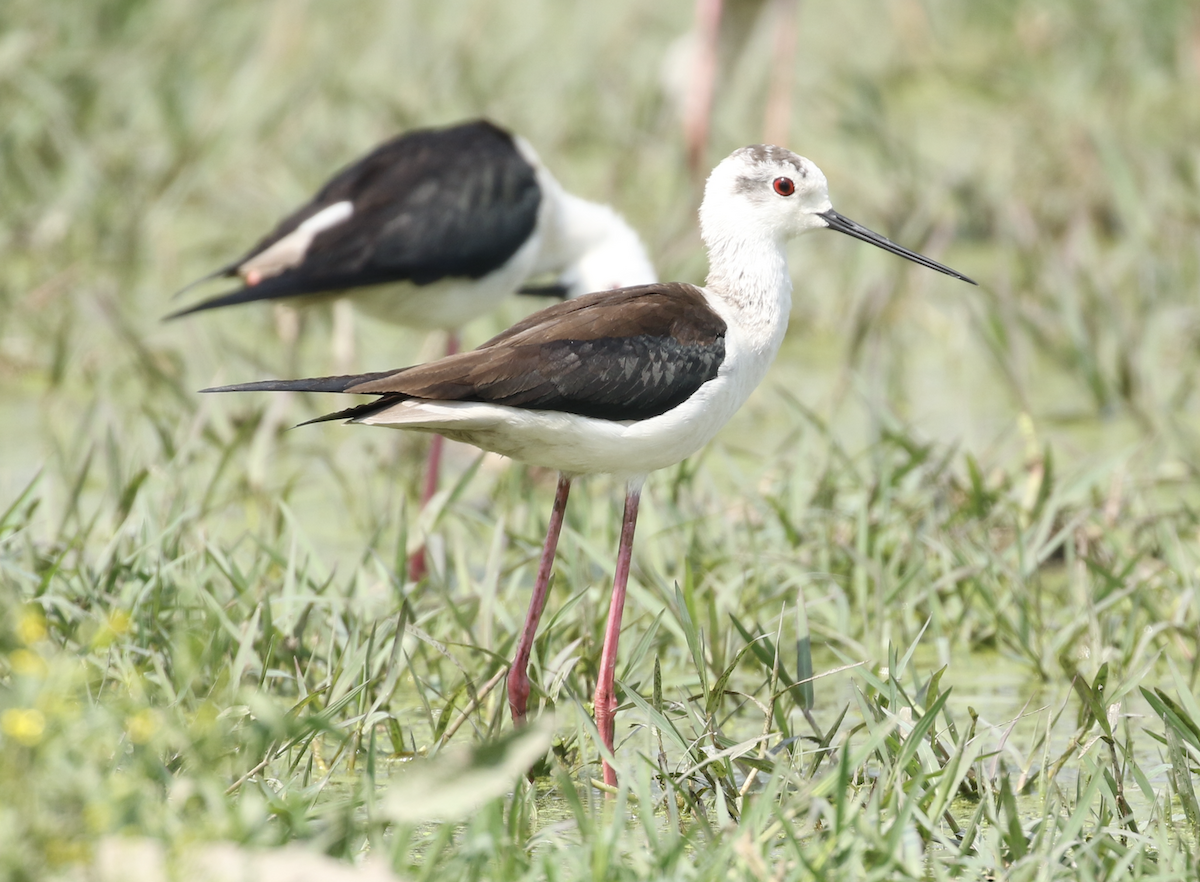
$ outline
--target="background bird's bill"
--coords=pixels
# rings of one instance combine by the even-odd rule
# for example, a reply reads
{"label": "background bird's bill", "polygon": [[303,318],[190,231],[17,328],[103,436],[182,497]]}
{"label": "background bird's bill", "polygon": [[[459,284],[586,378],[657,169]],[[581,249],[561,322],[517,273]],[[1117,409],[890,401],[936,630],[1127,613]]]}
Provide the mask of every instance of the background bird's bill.
{"label": "background bird's bill", "polygon": [[924,266],[977,286],[974,280],[944,265],[895,243],[884,237],[831,209],[819,214],[830,229],[849,235]]}

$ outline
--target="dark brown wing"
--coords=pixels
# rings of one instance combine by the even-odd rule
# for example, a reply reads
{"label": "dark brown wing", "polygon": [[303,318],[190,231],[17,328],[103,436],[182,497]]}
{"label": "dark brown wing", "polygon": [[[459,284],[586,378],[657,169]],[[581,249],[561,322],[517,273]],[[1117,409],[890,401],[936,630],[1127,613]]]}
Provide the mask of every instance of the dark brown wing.
{"label": "dark brown wing", "polygon": [[724,358],[725,322],[710,308],[702,293],[693,286],[676,283],[642,286],[592,294],[538,311],[475,350],[351,386],[347,392],[393,394],[432,400],[485,401],[517,407],[560,411],[613,420],[636,420],[656,416],[680,404],[716,374]]}
{"label": "dark brown wing", "polygon": [[339,415],[362,417],[406,398],[442,401],[474,401],[561,412],[612,420],[638,420],[657,416],[679,405],[716,375],[724,359],[726,322],[710,308],[702,292],[689,284],[671,283],[634,287],[592,294],[536,312],[475,350],[395,372],[354,377],[247,384],[213,391],[295,390],[334,391],[382,395],[380,400]]}

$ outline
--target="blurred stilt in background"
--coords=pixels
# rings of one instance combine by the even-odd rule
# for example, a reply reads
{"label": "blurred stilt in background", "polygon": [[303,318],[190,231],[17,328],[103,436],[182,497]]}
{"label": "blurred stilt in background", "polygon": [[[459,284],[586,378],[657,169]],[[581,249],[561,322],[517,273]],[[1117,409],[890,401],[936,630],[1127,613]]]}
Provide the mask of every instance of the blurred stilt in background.
{"label": "blurred stilt in background", "polygon": [[[355,349],[353,318],[347,300],[367,313],[399,325],[448,331],[447,356],[458,351],[457,329],[517,292],[569,299],[592,291],[655,282],[656,274],[637,233],[610,207],[569,194],[552,176],[526,141],[484,119],[443,128],[413,130],[382,144],[335,175],[310,201],[288,216],[242,257],[200,280],[237,279],[241,286],[178,311],[171,317],[254,301],[291,304],[334,299],[333,361],[339,374],[350,371]],[[421,499],[422,508],[436,492],[443,444],[436,435],[430,447]],[[265,460],[281,414],[273,411],[256,435],[253,476]],[[293,309],[276,309],[294,354],[299,322]],[[414,581],[426,573],[423,548],[412,556],[408,570]],[[550,284],[527,285],[546,276]]]}
{"label": "blurred stilt in background", "polygon": [[758,21],[766,19],[772,31],[768,90],[762,138],[764,143],[779,144],[788,143],[791,112],[792,73],[796,50],[798,0],[696,0],[694,27],[669,49],[663,65],[664,87],[681,112],[689,168],[695,177],[701,175],[707,167],[706,157],[713,109],[720,83],[728,77],[742,55]]}

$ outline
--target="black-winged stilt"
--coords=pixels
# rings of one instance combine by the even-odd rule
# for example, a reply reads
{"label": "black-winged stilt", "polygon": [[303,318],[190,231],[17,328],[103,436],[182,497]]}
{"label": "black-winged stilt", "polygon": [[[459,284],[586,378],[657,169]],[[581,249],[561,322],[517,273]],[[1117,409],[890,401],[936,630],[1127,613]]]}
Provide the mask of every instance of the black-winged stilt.
{"label": "black-winged stilt", "polygon": [[[625,479],[627,491],[611,601],[594,704],[597,725],[607,749],[613,750],[616,657],[640,493],[646,474],[675,463],[697,451],[718,432],[763,378],[783,339],[791,304],[791,284],[784,247],[788,238],[823,227],[845,233],[968,283],[968,277],[896,244],[835,212],[830,204],[825,176],[812,162],[778,146],[750,146],[734,152],[710,173],[700,211],[700,228],[711,262],[706,286],[663,283],[590,294],[537,312],[474,350],[413,367],[356,376],[247,383],[208,391],[326,391],[376,395],[376,400],[320,418],[435,432],[526,462],[558,470],[560,477],[531,602],[508,677],[508,697],[514,721],[525,717],[530,687],[526,666],[542,611],[572,477],[604,472]],[[605,782],[615,783],[614,771],[605,763]]]}
{"label": "black-winged stilt", "polygon": [[[387,142],[335,175],[309,202],[290,215],[245,255],[200,281],[221,277],[240,279],[243,287],[212,297],[174,313],[172,317],[253,301],[307,300],[347,297],[362,311],[394,323],[424,329],[448,329],[448,355],[458,350],[455,329],[493,308],[532,278],[554,274],[554,284],[524,290],[570,298],[588,292],[656,281],[656,275],[636,232],[612,208],[568,194],[547,170],[528,143],[488,121],[478,120],[440,129],[416,129]],[[436,491],[441,452],[440,436],[431,443],[421,503],[425,505]],[[424,553],[413,557],[410,575],[417,579],[424,571]]]}

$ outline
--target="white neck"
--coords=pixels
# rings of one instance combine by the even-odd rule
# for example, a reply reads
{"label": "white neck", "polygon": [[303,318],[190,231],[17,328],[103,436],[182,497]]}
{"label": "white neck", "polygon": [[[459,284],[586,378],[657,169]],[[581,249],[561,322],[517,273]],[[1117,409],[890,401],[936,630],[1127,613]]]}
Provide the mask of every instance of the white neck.
{"label": "white neck", "polygon": [[707,241],[710,266],[706,286],[711,294],[721,299],[735,316],[738,323],[747,335],[749,344],[767,358],[773,358],[783,338],[790,312],[792,286],[783,243],[749,230],[746,235],[716,234]]}

